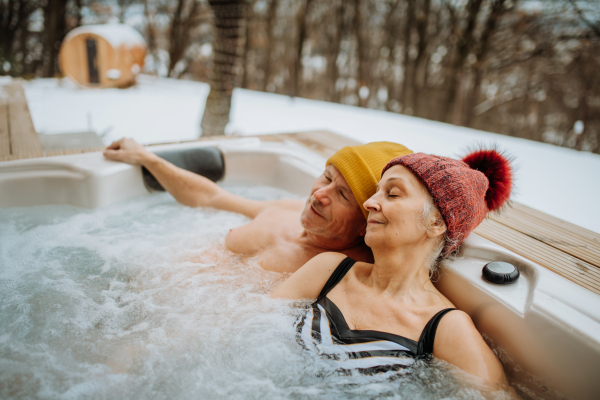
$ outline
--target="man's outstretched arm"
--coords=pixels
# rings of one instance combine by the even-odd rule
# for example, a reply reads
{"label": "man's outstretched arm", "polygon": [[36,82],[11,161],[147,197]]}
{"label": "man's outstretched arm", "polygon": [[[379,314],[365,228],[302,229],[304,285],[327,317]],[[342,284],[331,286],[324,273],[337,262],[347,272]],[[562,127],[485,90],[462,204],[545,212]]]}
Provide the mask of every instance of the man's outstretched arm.
{"label": "man's outstretched arm", "polygon": [[132,139],[125,138],[112,143],[104,152],[104,156],[108,159],[145,167],[172,196],[181,204],[192,207],[210,207],[240,213],[252,219],[275,202],[270,202],[250,200],[230,193],[220,187],[210,180],[197,174],[187,171],[172,164],[149,151]]}

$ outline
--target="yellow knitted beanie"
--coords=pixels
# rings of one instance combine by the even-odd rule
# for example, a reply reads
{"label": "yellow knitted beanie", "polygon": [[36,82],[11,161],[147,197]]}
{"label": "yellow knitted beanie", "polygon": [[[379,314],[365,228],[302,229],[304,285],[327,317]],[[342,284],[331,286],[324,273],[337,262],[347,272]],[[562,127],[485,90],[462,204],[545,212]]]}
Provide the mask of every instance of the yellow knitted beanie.
{"label": "yellow knitted beanie", "polygon": [[376,190],[376,186],[380,179],[382,170],[391,159],[401,156],[414,153],[404,146],[396,143],[386,142],[373,142],[364,145],[352,146],[347,146],[341,149],[328,159],[326,165],[333,164],[342,174],[348,183],[365,217],[368,218],[368,211],[364,209],[363,203],[374,194]]}

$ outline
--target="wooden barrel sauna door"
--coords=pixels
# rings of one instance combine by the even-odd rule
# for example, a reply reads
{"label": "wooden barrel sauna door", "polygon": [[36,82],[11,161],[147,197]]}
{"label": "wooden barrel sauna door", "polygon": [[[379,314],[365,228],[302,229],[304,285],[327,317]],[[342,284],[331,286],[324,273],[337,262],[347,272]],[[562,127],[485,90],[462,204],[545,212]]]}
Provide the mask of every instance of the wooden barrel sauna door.
{"label": "wooden barrel sauna door", "polygon": [[91,38],[87,38],[86,40],[87,58],[88,64],[89,84],[99,84],[99,76],[97,60],[97,53],[96,40]]}

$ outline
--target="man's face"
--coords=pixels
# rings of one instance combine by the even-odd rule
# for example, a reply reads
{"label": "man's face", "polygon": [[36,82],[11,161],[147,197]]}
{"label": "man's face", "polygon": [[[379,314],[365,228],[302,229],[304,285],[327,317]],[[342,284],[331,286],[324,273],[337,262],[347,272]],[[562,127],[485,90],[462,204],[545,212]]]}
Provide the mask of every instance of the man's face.
{"label": "man's face", "polygon": [[358,203],[344,177],[334,165],[328,165],[322,175],[316,179],[301,216],[301,223],[306,231],[342,244],[346,246],[355,243],[360,236],[364,236],[366,227],[366,221]]}

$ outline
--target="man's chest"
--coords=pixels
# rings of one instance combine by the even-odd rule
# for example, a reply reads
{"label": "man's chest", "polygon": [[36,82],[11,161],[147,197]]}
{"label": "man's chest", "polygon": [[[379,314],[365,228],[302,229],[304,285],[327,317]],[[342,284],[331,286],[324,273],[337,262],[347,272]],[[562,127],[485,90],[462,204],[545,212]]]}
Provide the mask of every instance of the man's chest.
{"label": "man's chest", "polygon": [[300,231],[301,227],[297,221],[291,221],[283,216],[277,219],[262,220],[258,218],[246,225],[231,230],[225,240],[226,247],[231,251],[237,254],[252,257],[258,257],[260,265],[266,270],[282,272],[294,272],[313,256],[296,242],[293,232]]}

